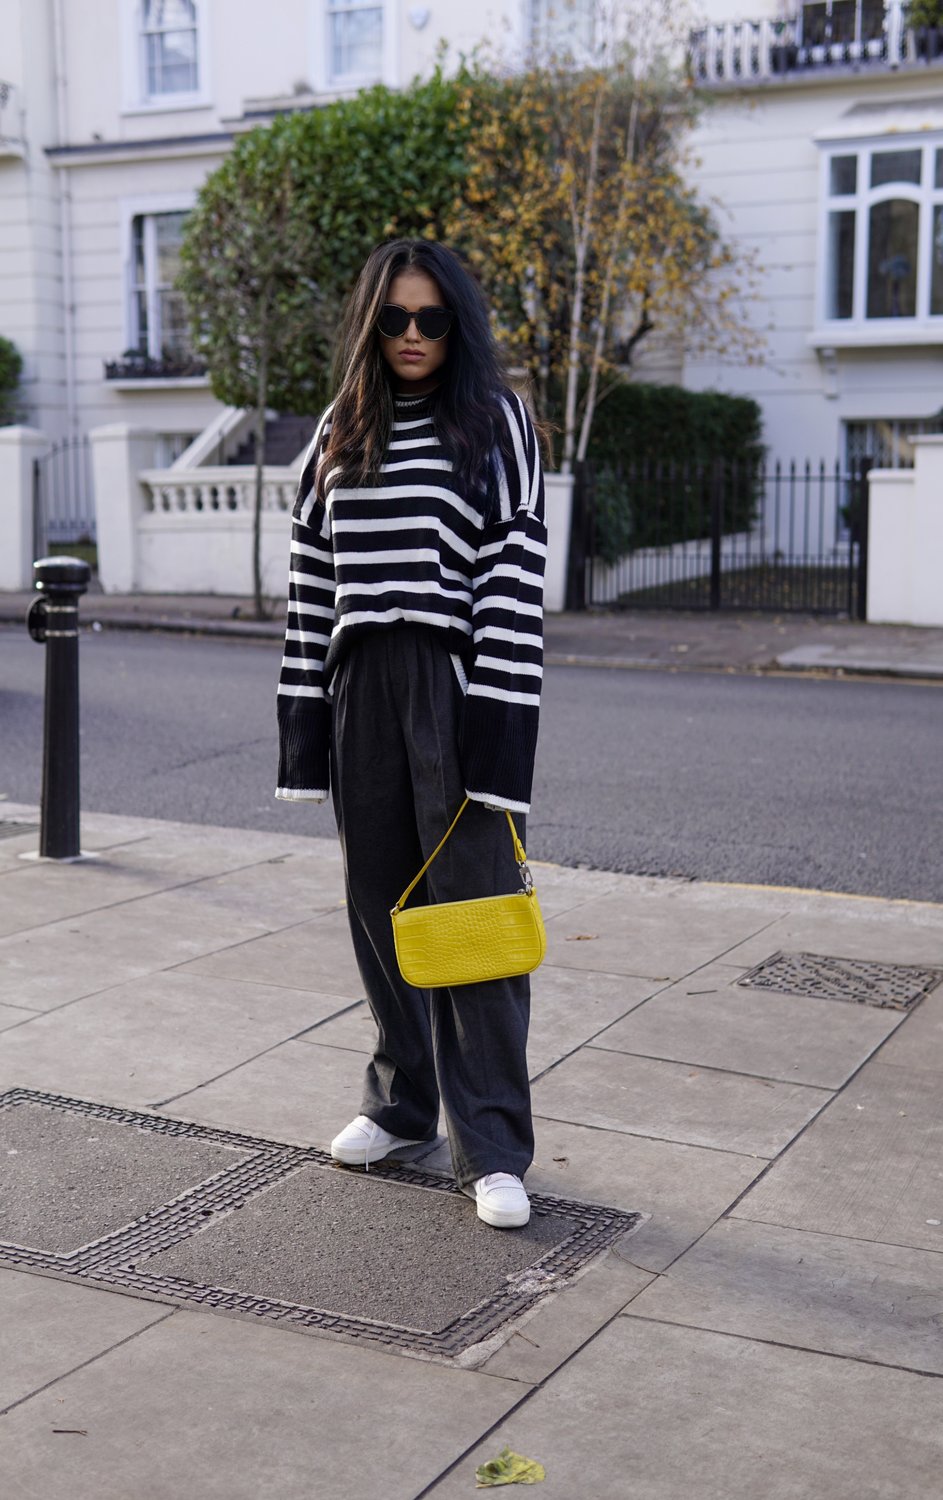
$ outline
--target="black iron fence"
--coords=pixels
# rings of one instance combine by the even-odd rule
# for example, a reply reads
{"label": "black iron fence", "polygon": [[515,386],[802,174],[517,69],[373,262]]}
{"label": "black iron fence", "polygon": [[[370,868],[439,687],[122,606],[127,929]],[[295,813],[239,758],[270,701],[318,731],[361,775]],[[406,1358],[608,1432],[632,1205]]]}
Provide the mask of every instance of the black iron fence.
{"label": "black iron fence", "polygon": [[648,461],[625,467],[580,466],[576,477],[568,586],[568,607],[736,609],[830,613],[865,619],[867,556],[867,472],[872,462],[865,458],[848,473],[839,466],[780,464],[769,470],[717,461],[707,466]]}
{"label": "black iron fence", "polygon": [[90,445],[87,433],[65,438],[53,446],[48,453],[34,462],[34,556],[41,557],[66,547],[80,549],[93,564],[96,539],[96,523]]}

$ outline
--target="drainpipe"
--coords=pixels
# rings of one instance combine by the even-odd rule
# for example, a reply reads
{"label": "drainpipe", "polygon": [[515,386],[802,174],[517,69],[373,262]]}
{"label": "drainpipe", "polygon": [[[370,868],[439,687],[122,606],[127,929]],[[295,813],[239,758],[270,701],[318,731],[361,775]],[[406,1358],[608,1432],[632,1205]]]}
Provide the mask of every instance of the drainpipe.
{"label": "drainpipe", "polygon": [[[78,430],[75,372],[74,277],[72,252],[71,183],[68,169],[60,165],[57,169],[59,193],[61,251],[62,262],[64,354],[67,430],[70,435]],[[52,0],[53,47],[56,103],[56,140],[59,145],[67,144],[68,128],[63,0]]]}

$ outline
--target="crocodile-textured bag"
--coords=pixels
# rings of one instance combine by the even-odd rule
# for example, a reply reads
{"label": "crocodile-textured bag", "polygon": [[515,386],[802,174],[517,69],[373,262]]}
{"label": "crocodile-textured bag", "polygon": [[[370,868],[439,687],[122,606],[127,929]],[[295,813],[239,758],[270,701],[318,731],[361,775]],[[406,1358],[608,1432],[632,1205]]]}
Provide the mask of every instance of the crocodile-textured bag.
{"label": "crocodile-textured bag", "polygon": [[546,949],[546,935],[533,881],[511,814],[506,811],[522,881],[521,891],[506,895],[427,905],[404,910],[405,902],[446,843],[468,803],[467,797],[442,840],[391,910],[396,957],[403,979],[420,988],[435,988],[493,980],[531,972],[543,961]]}

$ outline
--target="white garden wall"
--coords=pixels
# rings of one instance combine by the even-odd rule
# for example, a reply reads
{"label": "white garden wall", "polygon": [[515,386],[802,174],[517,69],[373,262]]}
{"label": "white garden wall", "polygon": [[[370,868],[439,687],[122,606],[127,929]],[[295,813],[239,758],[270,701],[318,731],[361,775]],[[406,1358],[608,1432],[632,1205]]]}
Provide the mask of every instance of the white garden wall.
{"label": "white garden wall", "polygon": [[926,436],[914,438],[916,461],[913,470],[875,470],[870,473],[868,582],[868,620],[874,622],[943,626],[943,436]]}

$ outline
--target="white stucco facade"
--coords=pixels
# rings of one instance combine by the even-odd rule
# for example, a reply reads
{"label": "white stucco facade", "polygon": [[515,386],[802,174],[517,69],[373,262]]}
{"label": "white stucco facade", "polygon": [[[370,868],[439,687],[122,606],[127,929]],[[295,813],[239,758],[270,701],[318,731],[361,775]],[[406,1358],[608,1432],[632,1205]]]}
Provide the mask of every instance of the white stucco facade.
{"label": "white stucco facade", "polygon": [[[4,0],[0,12],[0,83],[10,86],[0,114],[0,331],[13,339],[26,359],[21,419],[54,438],[118,422],[156,432],[155,463],[167,462],[220,411],[203,377],[188,375],[106,380],[104,366],[144,340],[140,308],[149,304],[151,352],[160,352],[152,304],[160,290],[156,225],[183,213],[237,134],[282,109],[329,99],[377,78],[398,86],[432,67],[442,38],[456,54],[485,38],[507,55],[525,45],[544,0],[488,0],[473,8],[458,1],[282,0],[263,9],[247,0],[167,0],[174,25],[194,24],[188,64],[174,42],[163,61],[181,73],[169,91],[151,77],[144,0]],[[931,311],[932,260],[943,250],[943,184],[936,188],[937,142],[943,150],[943,58],[920,58],[901,30],[900,0],[889,0],[881,40],[813,50],[803,63],[793,42],[812,39],[830,3],[802,7],[791,0],[758,0],[746,22],[731,23],[733,0],[708,0],[701,52],[707,107],[693,144],[692,174],[702,194],[714,200],[724,233],[757,256],[758,282],[750,315],[767,333],[767,356],[758,366],[673,356],[653,344],[642,352],[637,373],[755,396],[762,404],[770,458],[843,460],[876,438],[896,446],[914,423],[928,423],[943,405],[943,271]],[[920,316],[828,318],[830,210],[858,213],[856,298],[868,273],[865,224],[872,205],[864,179],[871,153],[888,144],[922,148],[925,180],[918,188]],[[839,151],[859,156],[859,194],[852,205],[827,205],[827,158]],[[790,66],[778,72],[773,52],[790,42]],[[911,182],[896,197],[915,195]]]}
{"label": "white stucco facade", "polygon": [[[456,53],[488,36],[504,51],[521,45],[530,0],[491,0],[473,9],[451,0],[412,6],[398,0],[280,0],[262,9],[250,0],[196,0],[167,7],[176,25],[195,17],[191,87],[150,91],[142,0],[4,0],[0,10],[0,84],[9,86],[0,124],[0,331],[15,342],[25,360],[20,417],[55,438],[118,422],[158,433],[157,461],[177,451],[220,410],[203,378],[105,379],[105,366],[134,345],[134,238],[150,220],[186,210],[237,134],[287,108],[327,100],[380,80],[397,87],[431,68],[443,37]],[[357,13],[360,32],[344,32],[345,18]]]}
{"label": "white stucco facade", "polygon": [[[749,318],[767,336],[764,362],[748,368],[688,357],[682,379],[691,388],[713,388],[755,397],[761,404],[770,459],[844,461],[867,454],[891,465],[913,457],[906,433],[932,423],[943,407],[943,153],[943,58],[916,58],[913,39],[901,33],[899,62],[878,58],[823,60],[765,76],[742,76],[707,84],[708,104],[694,141],[695,179],[703,195],[713,200],[724,234],[756,257],[757,281]],[[917,214],[908,274],[916,307],[882,305],[881,267],[895,264],[892,244],[885,254],[871,236],[889,230],[883,216]],[[854,193],[835,194],[832,159],[856,177]],[[749,9],[755,21],[784,14],[780,6],[760,3]],[[744,28],[731,26],[714,40],[740,47]],[[894,180],[900,164],[912,179],[915,153],[920,155],[920,182]],[[840,267],[836,241],[843,227],[847,235]],[[887,7],[883,45],[887,54],[891,8]]]}

